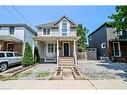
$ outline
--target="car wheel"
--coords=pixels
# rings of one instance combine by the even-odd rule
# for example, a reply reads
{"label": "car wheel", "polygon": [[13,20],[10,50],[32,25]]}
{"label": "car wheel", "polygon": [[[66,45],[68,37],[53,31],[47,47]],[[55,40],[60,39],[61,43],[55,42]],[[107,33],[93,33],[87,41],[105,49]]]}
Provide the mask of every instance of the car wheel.
{"label": "car wheel", "polygon": [[0,71],[4,71],[7,70],[7,66],[8,68],[7,63],[1,63],[0,66]]}

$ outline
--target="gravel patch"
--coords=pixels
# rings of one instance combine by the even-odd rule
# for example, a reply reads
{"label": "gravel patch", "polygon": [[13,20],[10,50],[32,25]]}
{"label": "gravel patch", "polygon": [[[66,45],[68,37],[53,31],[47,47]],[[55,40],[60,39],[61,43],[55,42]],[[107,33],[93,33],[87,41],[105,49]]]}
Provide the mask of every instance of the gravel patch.
{"label": "gravel patch", "polygon": [[84,75],[85,79],[96,80],[112,79],[123,79],[127,80],[127,64],[117,63],[103,63],[99,61],[78,61],[79,68],[80,72]]}
{"label": "gravel patch", "polygon": [[15,76],[14,77],[19,80],[49,80],[55,72],[57,67],[57,65],[55,64],[39,64],[31,68],[20,73]]}

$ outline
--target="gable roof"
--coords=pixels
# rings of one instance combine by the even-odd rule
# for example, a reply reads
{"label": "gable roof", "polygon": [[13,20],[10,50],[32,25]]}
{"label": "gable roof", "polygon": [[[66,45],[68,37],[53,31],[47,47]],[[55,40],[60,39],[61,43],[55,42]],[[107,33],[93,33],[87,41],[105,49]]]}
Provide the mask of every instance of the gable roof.
{"label": "gable roof", "polygon": [[96,32],[101,28],[105,26],[107,27],[111,27],[111,25],[110,25],[106,22],[104,23],[94,31],[90,34],[89,33],[88,37]]}
{"label": "gable roof", "polygon": [[29,26],[26,24],[20,23],[22,24],[18,23],[16,24],[0,24],[0,27],[12,27],[10,26],[15,27],[24,27],[31,31],[32,33],[36,35],[38,33],[34,32],[36,31],[34,30]]}
{"label": "gable roof", "polygon": [[36,27],[39,28],[45,28],[43,27],[48,28],[49,28],[55,25],[59,22],[64,18],[65,18],[71,23],[74,25],[76,25],[70,18],[66,16],[62,16],[62,17],[55,21],[47,23],[37,25]]}

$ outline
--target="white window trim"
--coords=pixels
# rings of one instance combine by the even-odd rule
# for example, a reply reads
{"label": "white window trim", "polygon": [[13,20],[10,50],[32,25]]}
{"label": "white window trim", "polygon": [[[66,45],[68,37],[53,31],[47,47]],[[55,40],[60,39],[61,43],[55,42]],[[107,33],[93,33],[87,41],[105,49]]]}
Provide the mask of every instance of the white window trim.
{"label": "white window trim", "polygon": [[[60,29],[59,27],[60,31],[60,35],[63,36],[69,36],[70,26],[67,19],[66,20],[65,18],[61,20],[60,25]],[[65,20],[67,21],[67,35],[62,35],[62,21]]]}
{"label": "white window trim", "polygon": [[[102,49],[106,48],[106,44],[104,43],[102,43],[101,46]],[[105,47],[102,46],[105,45]]]}
{"label": "white window trim", "polygon": [[123,34],[123,32],[121,31],[119,31],[119,35],[117,31],[116,35],[118,36],[122,36]]}
{"label": "white window trim", "polygon": [[[46,49],[47,53],[48,54],[54,54],[58,51],[55,52],[55,44],[57,43],[52,43],[48,42],[46,46],[47,51]],[[53,44],[53,52],[48,52],[48,44]]]}
{"label": "white window trim", "polygon": [[[49,28],[50,30],[50,34],[48,35],[47,34],[46,32],[46,35],[44,35],[44,31],[45,27],[43,30],[42,28],[42,36],[50,36],[51,36],[51,32],[51,28]],[[48,28],[46,28],[46,29],[47,29]]]}
{"label": "white window trim", "polygon": [[[118,42],[113,42],[113,52],[115,57],[121,57],[121,56],[120,43]],[[114,43],[117,43],[118,45],[119,55],[115,55],[115,50]]]}

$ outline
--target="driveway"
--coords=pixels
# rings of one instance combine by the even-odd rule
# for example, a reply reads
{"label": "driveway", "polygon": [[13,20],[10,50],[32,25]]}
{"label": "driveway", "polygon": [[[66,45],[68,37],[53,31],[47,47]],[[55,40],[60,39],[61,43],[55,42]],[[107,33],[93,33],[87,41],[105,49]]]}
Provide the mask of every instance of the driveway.
{"label": "driveway", "polygon": [[121,63],[105,63],[98,61],[82,61],[78,60],[79,69],[85,77],[87,79],[94,80],[98,80],[113,79],[127,79],[127,64]]}

